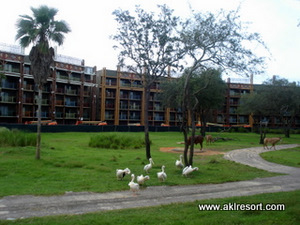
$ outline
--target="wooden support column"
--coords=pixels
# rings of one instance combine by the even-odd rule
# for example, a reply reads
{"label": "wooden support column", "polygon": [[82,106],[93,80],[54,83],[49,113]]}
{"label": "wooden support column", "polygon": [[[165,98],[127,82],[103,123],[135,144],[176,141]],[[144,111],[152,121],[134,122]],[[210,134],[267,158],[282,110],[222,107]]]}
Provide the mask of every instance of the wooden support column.
{"label": "wooden support column", "polygon": [[56,116],[56,107],[55,109],[56,103],[56,69],[54,69],[52,73],[52,77],[51,94],[50,100],[51,104],[50,109],[50,114],[51,120],[55,120]]}
{"label": "wooden support column", "polygon": [[105,84],[106,78],[106,68],[103,68],[102,73],[101,75],[100,73],[101,84],[100,82],[101,86],[101,98],[100,115],[100,119],[101,121],[105,121],[105,107],[106,91],[106,82]]}
{"label": "wooden support column", "polygon": [[20,74],[18,90],[18,94],[17,103],[18,101],[17,108],[17,117],[18,123],[22,123],[23,115],[23,97],[24,91],[23,93],[24,77],[24,62],[20,62]]}

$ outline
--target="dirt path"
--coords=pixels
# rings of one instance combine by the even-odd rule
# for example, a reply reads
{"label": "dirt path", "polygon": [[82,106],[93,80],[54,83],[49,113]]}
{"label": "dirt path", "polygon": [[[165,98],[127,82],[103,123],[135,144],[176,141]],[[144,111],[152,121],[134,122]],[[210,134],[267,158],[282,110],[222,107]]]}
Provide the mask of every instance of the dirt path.
{"label": "dirt path", "polygon": [[[195,149],[194,151],[194,155],[213,155],[224,154],[226,153],[215,150],[211,150],[205,149],[207,150],[200,150],[202,151]],[[164,152],[173,153],[183,153],[184,149],[185,148],[179,147],[166,147],[164,148],[160,148],[160,151]]]}
{"label": "dirt path", "polygon": [[[239,196],[253,195],[255,194],[297,190],[300,189],[300,168],[294,168],[267,162],[259,157],[259,153],[264,151],[261,146],[258,148],[252,148],[230,151],[223,156],[227,159],[269,171],[283,173],[288,175],[265,178],[260,178],[248,181],[234,182],[220,184],[176,186],[153,186],[141,191],[138,196],[133,196],[131,192],[126,191],[103,193],[90,193],[86,192],[76,193],[67,193],[61,196],[52,196],[48,197],[42,196],[8,196],[0,199],[0,219],[5,220],[10,220],[19,218],[38,217],[53,215],[70,214],[80,214],[99,211],[150,206],[180,202],[186,202],[198,200]],[[277,147],[278,150],[296,147],[298,145],[282,145]]]}

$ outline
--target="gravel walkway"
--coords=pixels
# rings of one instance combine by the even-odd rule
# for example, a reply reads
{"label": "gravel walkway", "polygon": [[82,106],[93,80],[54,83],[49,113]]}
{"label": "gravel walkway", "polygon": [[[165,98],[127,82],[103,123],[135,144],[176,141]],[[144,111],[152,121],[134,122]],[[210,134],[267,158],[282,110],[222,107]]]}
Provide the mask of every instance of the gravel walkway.
{"label": "gravel walkway", "polygon": [[[248,181],[232,182],[220,184],[176,186],[160,186],[148,187],[135,196],[130,191],[126,191],[103,193],[90,193],[86,192],[74,193],[67,193],[61,196],[8,196],[0,199],[0,219],[5,220],[11,220],[21,218],[49,216],[50,215],[75,214],[80,214],[99,211],[150,206],[180,202],[191,202],[197,200],[231,197],[236,196],[244,196],[265,193],[296,190],[300,189],[300,168],[295,168],[276,164],[268,162],[259,157],[260,153],[265,151],[262,147],[258,147],[231,151],[225,154],[223,158],[254,167],[272,172],[282,173],[287,175],[265,178],[259,178]],[[277,150],[298,147],[298,145],[280,145],[276,146]]]}

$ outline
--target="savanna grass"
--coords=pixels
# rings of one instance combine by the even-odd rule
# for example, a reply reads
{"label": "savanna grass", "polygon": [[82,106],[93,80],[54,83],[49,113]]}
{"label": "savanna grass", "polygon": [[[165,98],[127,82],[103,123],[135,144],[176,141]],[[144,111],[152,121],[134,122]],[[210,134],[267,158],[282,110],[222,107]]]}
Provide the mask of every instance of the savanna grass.
{"label": "savanna grass", "polygon": [[[111,133],[42,133],[42,137],[41,160],[35,160],[35,147],[10,147],[0,148],[0,162],[1,166],[0,175],[0,196],[32,194],[37,195],[43,195],[62,194],[67,191],[77,192],[82,191],[103,192],[124,190],[128,190],[128,184],[130,177],[126,175],[123,181],[117,181],[115,173],[117,169],[122,169],[129,167],[132,173],[137,175],[144,174],[143,168],[145,164],[149,163],[146,156],[144,147],[137,149],[129,148],[112,150],[105,148],[96,148],[88,146],[92,136],[113,134],[118,136],[123,134],[143,139],[144,135],[142,132],[122,133]],[[194,160],[194,166],[200,167],[198,171],[187,178],[183,178],[180,169],[175,168],[175,160],[179,158],[180,152],[173,153],[159,151],[163,147],[183,147],[183,145],[176,144],[184,138],[180,132],[155,132],[150,134],[150,138],[152,142],[151,149],[151,154],[155,163],[149,174],[151,178],[147,184],[148,186],[165,185],[181,185],[194,184],[217,183],[252,179],[258,177],[274,176],[276,174],[232,162],[226,160],[220,155],[211,156],[195,155]],[[204,150],[221,151],[226,151],[237,148],[253,146],[252,142],[257,139],[258,135],[254,134],[222,134],[222,137],[228,137],[233,139],[225,142],[218,141],[209,146],[204,144]],[[155,174],[160,171],[162,165],[165,165],[168,178],[164,183],[159,182]]]}
{"label": "savanna grass", "polygon": [[6,128],[2,127],[0,127],[0,145],[1,147],[6,146],[11,146],[15,147],[20,146],[22,147],[27,146],[32,146],[36,145],[36,135],[32,133],[24,132],[19,130],[13,129],[15,130],[10,130]]}
{"label": "savanna grass", "polygon": [[136,136],[129,133],[111,133],[105,134],[106,133],[97,135],[91,137],[89,144],[90,147],[104,148],[111,149],[137,149],[141,148],[145,146],[145,142],[142,137]]}

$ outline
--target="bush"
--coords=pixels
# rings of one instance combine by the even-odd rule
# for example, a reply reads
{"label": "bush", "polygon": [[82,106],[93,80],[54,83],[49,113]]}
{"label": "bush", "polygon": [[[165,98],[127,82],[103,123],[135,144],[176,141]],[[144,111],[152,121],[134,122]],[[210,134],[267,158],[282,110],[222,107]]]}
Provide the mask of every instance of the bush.
{"label": "bush", "polygon": [[91,137],[89,144],[90,147],[106,148],[111,149],[125,149],[129,148],[138,149],[144,147],[145,145],[143,138],[134,136],[135,135],[129,134],[102,134],[95,136]]}
{"label": "bush", "polygon": [[249,131],[250,130],[244,127],[239,127],[237,131],[237,132],[242,133],[248,133]]}
{"label": "bush", "polygon": [[22,147],[27,146],[35,146],[36,144],[36,138],[35,134],[23,132],[24,131],[14,130],[10,130],[4,127],[0,127],[0,145],[1,147],[6,146],[11,146],[15,147],[18,146]]}

